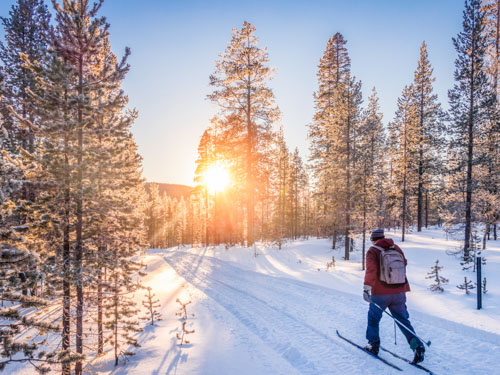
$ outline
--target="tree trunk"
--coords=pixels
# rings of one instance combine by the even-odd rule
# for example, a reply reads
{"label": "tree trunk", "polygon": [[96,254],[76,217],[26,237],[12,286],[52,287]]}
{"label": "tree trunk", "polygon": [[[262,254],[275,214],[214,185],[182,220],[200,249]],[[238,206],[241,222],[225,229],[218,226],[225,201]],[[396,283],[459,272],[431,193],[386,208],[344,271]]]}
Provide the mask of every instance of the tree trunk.
{"label": "tree trunk", "polygon": [[422,86],[422,90],[420,93],[420,113],[419,144],[419,149],[418,172],[418,176],[417,199],[417,231],[421,233],[422,227],[423,205],[423,167],[424,157],[423,153],[424,127],[424,102],[423,83]]}
{"label": "tree trunk", "polygon": [[345,260],[349,260],[350,242],[349,235],[350,237],[351,203],[351,169],[350,171],[351,155],[350,150],[351,144],[350,139],[351,125],[350,116],[348,113],[347,117],[346,140],[346,152],[347,156],[346,167],[346,197],[345,228]]}
{"label": "tree trunk", "polygon": [[366,181],[367,175],[366,177],[367,172],[365,168],[365,172],[363,178],[363,214],[362,235],[362,270],[365,270],[365,253],[366,233]]}
{"label": "tree trunk", "polygon": [[428,208],[428,192],[426,189],[425,198],[425,227],[427,230],[428,226]]}
{"label": "tree trunk", "polygon": [[[82,241],[83,221],[83,167],[82,163],[83,159],[83,122],[82,103],[78,107],[78,138],[77,161],[78,165],[77,182],[76,217],[77,220],[76,225],[75,262],[77,303],[76,314],[76,354],[83,354],[83,292],[82,267],[83,245]],[[83,59],[80,54],[79,63],[79,84],[78,89],[80,100],[83,100]],[[82,361],[77,361],[75,367],[75,375],[82,375]]]}
{"label": "tree trunk", "polygon": [[406,221],[407,209],[406,203],[407,195],[407,127],[407,121],[405,117],[404,122],[404,134],[403,157],[403,189],[402,212],[402,242],[404,242],[405,238]]}
{"label": "tree trunk", "polygon": [[[64,184],[64,198],[63,239],[63,263],[62,268],[63,280],[62,284],[63,290],[63,312],[62,323],[63,327],[62,334],[62,351],[69,351],[70,345],[71,304],[71,261],[70,238],[70,224],[71,202],[70,190],[71,186],[70,182],[69,147],[70,130],[67,128],[64,135],[64,165],[65,169]],[[62,363],[62,375],[70,375],[71,367],[70,363]],[[68,123],[65,111],[64,115],[65,123]],[[65,100],[67,100],[67,92],[65,92]]]}
{"label": "tree trunk", "polygon": [[[465,222],[464,247],[464,259],[469,258],[470,238],[471,234],[472,204],[472,175],[473,153],[473,140],[474,106],[474,101],[475,87],[474,83],[475,73],[475,69],[474,60],[476,56],[475,49],[475,45],[473,42],[470,60],[471,58],[470,76],[469,81],[470,87],[468,129],[467,163],[466,191]],[[474,30],[476,19],[473,20],[472,30]],[[476,36],[473,36],[473,40],[475,40]]]}
{"label": "tree trunk", "polygon": [[[103,354],[104,340],[103,333],[104,335],[103,326],[103,294],[102,287],[103,283],[102,276],[102,267],[99,267],[98,271],[97,300],[97,318],[98,340],[98,345],[97,350],[98,354]],[[98,248],[98,256],[100,260],[104,253],[103,245]]]}
{"label": "tree trunk", "polygon": [[421,232],[422,228],[423,206],[423,169],[422,162],[421,158],[423,158],[423,153],[422,144],[420,147],[420,157],[418,169],[418,176],[417,199],[417,232]]}
{"label": "tree trunk", "polygon": [[[63,245],[63,266],[62,270],[63,276],[63,317],[62,322],[63,326],[62,335],[62,350],[65,351],[69,350],[70,344],[71,302],[71,291],[70,287],[71,279],[71,264],[70,241],[70,226],[69,222],[70,208],[70,199],[69,166],[68,157],[66,153],[65,158],[65,166],[66,168],[64,201],[65,207],[64,222]],[[70,375],[70,363],[63,363],[62,368],[62,375]],[[68,142],[66,138],[65,143],[65,147],[68,148]]]}
{"label": "tree trunk", "polygon": [[119,357],[118,352],[118,332],[119,316],[118,312],[119,298],[118,294],[119,294],[117,282],[117,277],[115,274],[115,280],[114,285],[115,283],[114,298],[114,346],[115,366],[119,365],[118,364]]}
{"label": "tree trunk", "polygon": [[[246,108],[247,134],[247,190],[247,247],[254,245],[254,177],[253,154],[253,145],[254,141],[253,136],[253,127],[251,114],[252,108],[251,93],[252,87],[251,82],[250,67],[252,62],[250,58],[250,54],[247,54],[247,62],[248,74],[247,78],[248,80],[246,98]],[[248,35],[247,40],[248,49],[250,47],[250,41]]]}

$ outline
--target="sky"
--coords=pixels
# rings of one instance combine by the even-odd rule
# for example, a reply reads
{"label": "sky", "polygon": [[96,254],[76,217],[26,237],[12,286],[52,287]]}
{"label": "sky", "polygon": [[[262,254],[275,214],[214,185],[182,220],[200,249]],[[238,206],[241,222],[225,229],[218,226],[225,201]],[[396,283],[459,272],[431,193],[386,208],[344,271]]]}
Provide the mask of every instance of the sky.
{"label": "sky", "polygon": [[[122,56],[126,46],[131,48],[130,71],[122,85],[130,100],[129,107],[139,110],[139,116],[132,128],[143,162],[143,173],[147,181],[193,185],[197,147],[202,133],[218,109],[205,98],[210,92],[209,75],[214,72],[215,62],[224,51],[231,38],[232,28],[240,28],[245,20],[253,24],[262,47],[267,47],[269,55],[269,66],[276,69],[273,80],[269,82],[282,113],[281,121],[290,150],[297,148],[306,162],[310,151],[306,127],[311,122],[314,111],[313,93],[317,88],[316,70],[328,40],[336,31],[344,35],[351,60],[351,71],[362,83],[365,105],[372,88],[376,87],[385,124],[393,119],[397,99],[404,87],[412,82],[421,44],[425,40],[436,80],[433,86],[443,107],[447,109],[447,92],[453,85],[454,60],[456,56],[451,40],[461,29],[464,4],[463,0],[256,0],[243,2],[234,0],[106,0],[99,14],[105,16],[110,24],[111,45],[115,54]],[[15,0],[0,0],[0,15],[6,17]]]}

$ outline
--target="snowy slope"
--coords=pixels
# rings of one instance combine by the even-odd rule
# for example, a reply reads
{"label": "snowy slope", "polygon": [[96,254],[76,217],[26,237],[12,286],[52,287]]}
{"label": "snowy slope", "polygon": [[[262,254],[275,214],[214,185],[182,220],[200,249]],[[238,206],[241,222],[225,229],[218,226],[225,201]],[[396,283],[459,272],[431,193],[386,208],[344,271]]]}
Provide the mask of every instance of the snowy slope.
{"label": "snowy slope", "polygon": [[[145,284],[152,286],[162,305],[163,320],[153,327],[149,326],[139,336],[141,347],[128,363],[114,367],[111,353],[90,363],[86,370],[102,374],[239,374],[393,374],[400,373],[337,338],[335,329],[361,344],[365,343],[366,314],[368,306],[361,298],[363,276],[359,251],[352,252],[350,261],[342,261],[342,250],[331,251],[329,241],[322,239],[289,242],[282,250],[258,245],[256,258],[253,249],[239,248],[208,248],[150,250],[144,260],[148,265]],[[483,253],[488,260],[483,272],[488,280],[488,292],[484,297],[484,310],[475,311],[475,293],[467,296],[455,287],[465,276],[474,277],[474,273],[462,271],[458,261],[445,251],[455,249],[460,243],[448,240],[438,228],[408,235],[406,242],[400,244],[409,260],[408,275],[412,289],[408,296],[410,317],[418,334],[432,342],[424,364],[439,374],[500,374],[498,356],[500,351],[500,241],[488,243],[488,250]],[[382,343],[388,348],[410,359],[412,354],[398,329],[396,346],[394,343],[394,325],[386,315],[381,322]],[[189,328],[196,331],[187,338],[192,342],[179,348],[175,335],[180,331],[181,323],[175,313],[178,309],[177,298],[184,302],[192,301],[187,310],[196,316],[188,318]],[[431,281],[425,279],[426,273],[437,258],[444,267],[443,275],[451,280],[443,294],[432,293],[427,288]],[[381,354],[409,374],[424,374],[423,372],[387,355]],[[336,260],[335,269],[326,270],[326,264],[334,255]],[[397,242],[397,234],[391,234]],[[31,369],[23,373],[33,373]]]}
{"label": "snowy slope", "polygon": [[[147,260],[150,273],[145,283],[152,285],[162,301],[164,320],[146,330],[141,337],[142,348],[128,364],[113,368],[108,356],[93,364],[98,373],[127,374],[392,374],[399,373],[342,341],[335,334],[336,329],[360,343],[364,343],[367,304],[362,300],[360,293],[363,275],[359,262],[360,254],[354,251],[349,262],[341,260],[342,252],[330,250],[328,241],[313,239],[288,243],[283,250],[259,245],[256,258],[252,249],[238,248],[180,249],[150,250]],[[500,351],[500,292],[499,288],[500,246],[490,241],[488,250],[483,253],[489,260],[483,271],[488,279],[488,294],[484,295],[484,310],[475,311],[475,293],[467,296],[455,287],[465,276],[472,277],[473,273],[461,271],[459,262],[444,251],[456,248],[459,244],[447,238],[437,229],[410,235],[402,246],[409,260],[408,275],[412,288],[408,301],[411,319],[419,335],[433,341],[424,364],[439,374],[500,374],[498,355]],[[176,344],[175,334],[181,326],[175,315],[177,297],[184,301],[194,301],[187,310],[196,314],[188,323],[195,333],[190,336],[191,344],[181,347]],[[384,316],[381,325],[381,337],[385,346],[406,357],[412,356],[399,330],[397,334],[398,346],[394,345],[394,327],[389,318]],[[444,267],[443,275],[451,280],[444,294],[431,293],[427,288],[431,281],[425,279],[426,272],[437,258]],[[387,359],[402,367],[407,374],[424,374],[419,370],[386,355]],[[336,269],[326,271],[326,264],[335,255]]]}

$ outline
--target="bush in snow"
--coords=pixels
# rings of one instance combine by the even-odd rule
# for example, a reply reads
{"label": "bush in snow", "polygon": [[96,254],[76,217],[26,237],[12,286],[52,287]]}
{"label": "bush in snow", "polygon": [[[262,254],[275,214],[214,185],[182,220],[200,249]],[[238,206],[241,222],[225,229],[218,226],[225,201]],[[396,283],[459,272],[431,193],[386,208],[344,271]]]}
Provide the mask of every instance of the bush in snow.
{"label": "bush in snow", "polygon": [[457,288],[461,290],[465,290],[465,293],[468,294],[469,294],[469,291],[475,288],[472,282],[472,281],[469,280],[468,282],[467,277],[464,277],[464,283],[457,286]]}
{"label": "bush in snow", "polygon": [[180,311],[176,313],[176,316],[179,316],[181,321],[182,321],[181,333],[180,335],[177,331],[176,336],[179,341],[180,341],[180,345],[185,344],[189,344],[190,342],[189,341],[185,339],[185,335],[194,333],[196,331],[194,330],[189,330],[186,328],[188,316],[189,315],[193,317],[196,315],[194,314],[188,314],[187,311],[187,305],[191,303],[191,301],[190,301],[186,303],[182,303],[177,297],[176,302],[180,304]]}
{"label": "bush in snow", "polygon": [[146,320],[150,320],[150,325],[154,325],[155,319],[156,321],[161,320],[161,314],[155,309],[159,307],[160,307],[159,301],[158,299],[154,299],[155,295],[152,291],[152,287],[147,287],[147,294],[145,294],[146,299],[142,302],[143,306],[147,309],[147,316],[143,317],[142,319]]}
{"label": "bush in snow", "polygon": [[333,255],[332,258],[331,262],[328,262],[326,265],[326,269],[329,270],[330,268],[334,268],[335,266],[335,259]]}
{"label": "bush in snow", "polygon": [[442,266],[438,266],[439,260],[436,260],[435,265],[431,267],[431,271],[427,273],[426,279],[432,279],[436,282],[428,287],[432,291],[436,291],[443,292],[444,290],[442,286],[442,285],[447,284],[449,280],[439,275],[439,271],[443,268]]}
{"label": "bush in snow", "polygon": [[[187,309],[187,305],[188,305],[193,302],[190,301],[186,303],[182,303],[177,297],[176,302],[180,304],[180,311],[176,313],[176,316],[179,316],[181,320],[186,320],[188,317]],[[188,314],[191,315],[193,318],[195,315],[193,312],[192,314]]]}
{"label": "bush in snow", "polygon": [[186,327],[187,321],[183,321],[182,324],[182,332],[181,334],[177,333],[176,336],[179,341],[180,339],[180,345],[184,344],[188,344],[191,342],[186,339],[183,337],[187,334],[191,334],[195,332],[195,330],[188,330]]}
{"label": "bush in snow", "polygon": [[483,294],[486,294],[487,292],[487,287],[486,289],[487,283],[486,278],[483,278],[482,284],[482,288]]}

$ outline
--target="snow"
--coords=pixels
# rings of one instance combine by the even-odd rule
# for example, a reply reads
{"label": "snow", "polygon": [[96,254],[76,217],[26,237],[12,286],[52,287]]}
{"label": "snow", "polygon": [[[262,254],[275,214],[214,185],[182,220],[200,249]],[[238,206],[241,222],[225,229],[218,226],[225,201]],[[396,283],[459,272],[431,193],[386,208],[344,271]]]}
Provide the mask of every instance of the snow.
{"label": "snow", "polygon": [[[239,374],[394,374],[399,372],[376,360],[338,338],[335,333],[337,329],[345,336],[360,344],[365,344],[366,315],[368,306],[362,299],[363,272],[361,268],[360,241],[348,262],[342,259],[343,249],[333,251],[328,239],[310,239],[289,242],[280,250],[271,246],[257,245],[257,250],[237,247],[227,250],[223,247],[152,249],[143,258],[148,267],[144,283],[151,287],[161,303],[162,320],[138,334],[141,345],[129,362],[114,366],[111,352],[87,365],[87,370],[102,374],[130,375],[135,374]],[[410,317],[418,335],[432,342],[423,364],[438,374],[500,374],[498,355],[500,351],[500,241],[489,241],[483,254],[488,260],[482,271],[488,282],[488,293],[483,296],[483,310],[476,310],[475,290],[469,295],[456,288],[465,275],[475,281],[475,274],[471,271],[462,271],[459,260],[446,252],[458,249],[461,243],[449,238],[438,228],[408,234],[405,242],[400,242],[400,233],[387,233],[402,247],[409,262],[407,271],[412,291],[407,294]],[[397,345],[394,345],[394,325],[389,317],[383,316],[380,329],[382,344],[390,350],[411,359],[412,354],[401,333],[397,330]],[[184,302],[193,301],[189,306],[188,328],[196,331],[187,337],[191,344],[179,346],[176,337],[182,323],[175,314],[179,308],[176,298]],[[424,277],[437,258],[443,267],[442,275],[450,280],[443,293],[431,292],[428,288],[431,282]],[[425,374],[419,370],[383,352],[383,357],[400,367],[408,374]],[[336,261],[335,269],[325,270],[333,255]]]}

